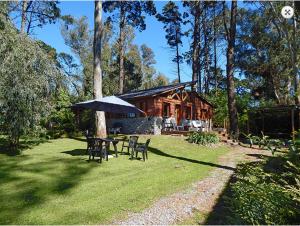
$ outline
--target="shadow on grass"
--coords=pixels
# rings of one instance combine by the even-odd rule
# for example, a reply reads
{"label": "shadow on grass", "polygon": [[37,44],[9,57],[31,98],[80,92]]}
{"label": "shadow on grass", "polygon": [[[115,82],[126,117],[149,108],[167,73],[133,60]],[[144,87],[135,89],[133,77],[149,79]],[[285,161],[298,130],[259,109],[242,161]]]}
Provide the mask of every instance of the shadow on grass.
{"label": "shadow on grass", "polygon": [[87,150],[85,149],[75,149],[73,150],[61,152],[62,153],[68,154],[74,156],[83,156],[88,155]]}
{"label": "shadow on grass", "polygon": [[256,157],[258,159],[266,159],[270,157],[271,156],[260,154],[247,154],[247,156]]}
{"label": "shadow on grass", "polygon": [[235,168],[228,166],[221,165],[213,163],[207,162],[202,161],[188,158],[180,156],[171,155],[164,152],[158,149],[153,148],[149,147],[149,151],[157,155],[163,156],[166,157],[173,158],[198,164],[207,165],[212,167],[221,168],[228,170],[236,171],[235,170]]}
{"label": "shadow on grass", "polygon": [[5,154],[9,156],[16,156],[21,154],[21,152],[27,149],[30,149],[42,143],[49,142],[49,140],[45,139],[40,139],[38,138],[30,140],[20,140],[19,146],[18,148],[14,148],[10,147],[8,140],[4,137],[0,137],[0,154]]}
{"label": "shadow on grass", "polygon": [[[80,182],[82,177],[87,174],[94,165],[79,161],[74,162],[74,159],[55,158],[47,159],[37,159],[31,156],[20,155],[15,158],[8,158],[0,164],[0,186],[2,195],[0,201],[0,224],[25,224],[38,224],[42,222],[35,222],[34,219],[23,222],[25,218],[23,214],[26,213],[40,205],[44,204],[54,196],[66,193],[76,186]],[[27,173],[31,177],[26,177]]]}

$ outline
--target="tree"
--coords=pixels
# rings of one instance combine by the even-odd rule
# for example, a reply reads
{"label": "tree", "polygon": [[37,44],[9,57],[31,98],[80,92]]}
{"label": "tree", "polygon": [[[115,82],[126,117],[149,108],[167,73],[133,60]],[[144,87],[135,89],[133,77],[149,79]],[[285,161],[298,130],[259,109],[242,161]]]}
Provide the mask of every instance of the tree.
{"label": "tree", "polygon": [[[240,10],[241,15],[238,24],[239,28],[238,41],[236,48],[236,65],[243,73],[247,79],[248,83],[248,88],[256,100],[257,104],[262,104],[267,103],[286,105],[293,103],[295,101],[293,96],[295,88],[293,88],[294,66],[291,56],[290,46],[288,43],[287,36],[282,33],[282,29],[286,30],[291,37],[293,33],[292,23],[287,23],[287,21],[282,24],[278,21],[277,14],[275,16],[272,8],[269,3],[261,3],[261,7],[244,10]],[[282,3],[278,2],[273,6],[278,10],[281,9]],[[297,58],[299,54],[299,48],[296,52]],[[296,48],[299,44],[299,40],[296,46]]]}
{"label": "tree", "polygon": [[5,23],[4,29],[0,29],[0,59],[1,63],[0,72],[0,88],[1,110],[9,140],[11,146],[17,148],[19,144],[19,140],[22,135],[32,134],[39,129],[41,118],[45,117],[48,113],[49,107],[48,101],[55,78],[58,73],[55,63],[41,47],[38,43],[32,40],[27,36],[20,34],[16,30],[7,19],[0,15],[0,20]]}
{"label": "tree", "polygon": [[223,11],[224,15],[224,26],[226,33],[226,39],[228,44],[227,49],[226,57],[227,57],[226,73],[227,77],[227,85],[228,103],[229,121],[230,127],[230,131],[231,135],[235,138],[238,138],[239,135],[238,118],[236,103],[235,93],[234,78],[234,57],[236,29],[237,6],[237,2],[236,0],[232,0],[231,5],[230,20],[229,25],[230,27],[228,28],[226,20],[226,16],[225,1],[224,3],[224,7]]}
{"label": "tree", "polygon": [[169,81],[168,76],[167,78],[164,74],[160,73],[157,73],[159,74],[155,77],[154,82],[154,87],[163,86],[169,85]]}
{"label": "tree", "polygon": [[180,75],[180,65],[183,61],[183,57],[180,53],[180,47],[182,44],[182,40],[183,33],[181,29],[181,25],[183,21],[182,16],[177,5],[174,2],[170,1],[163,7],[162,12],[162,14],[157,14],[157,19],[163,23],[164,23],[164,28],[166,32],[166,36],[167,42],[171,49],[176,51],[175,52],[175,57],[172,61],[176,63],[177,65],[177,72],[178,80],[179,84],[181,82]]}
{"label": "tree", "polygon": [[126,87],[125,91],[135,90],[141,87],[142,83],[143,76],[142,69],[142,60],[140,54],[139,49],[137,45],[132,45],[130,48],[129,52],[126,54],[125,59],[125,75],[127,75],[127,78],[125,82],[125,87]]}
{"label": "tree", "polygon": [[48,23],[55,23],[60,16],[60,10],[58,6],[58,1],[41,1],[27,0],[23,0],[19,2],[11,2],[9,10],[13,19],[21,18],[20,32],[30,34],[35,27],[41,27]]}
{"label": "tree", "polygon": [[[183,6],[188,7],[189,7],[190,14],[192,15],[192,19],[185,22],[186,23],[190,23],[193,28],[192,31],[192,43],[191,47],[192,47],[191,51],[192,53],[190,58],[192,58],[192,81],[198,81],[198,87],[199,87],[198,91],[201,92],[201,86],[200,69],[201,71],[200,64],[200,59],[201,41],[201,37],[200,33],[201,27],[201,12],[202,14],[201,7],[201,2],[197,0],[198,1],[184,1]],[[188,16],[187,12],[184,16],[186,19]]]}
{"label": "tree", "polygon": [[153,50],[145,44],[143,44],[140,48],[141,52],[142,62],[142,69],[143,77],[142,88],[147,89],[153,87],[154,83],[153,76],[155,75],[156,71],[153,65],[156,63],[155,58],[155,56]]}
{"label": "tree", "polygon": [[[145,18],[143,13],[150,15],[155,15],[156,11],[155,7],[152,1],[106,1],[103,5],[103,11],[111,13],[115,11],[119,11],[119,20],[118,18],[119,26],[119,83],[119,92],[122,93],[124,92],[124,84],[125,78],[124,63],[125,53],[124,49],[125,33],[126,26],[128,25],[138,29],[140,31],[146,30],[146,25],[144,20]],[[116,15],[113,15],[114,18],[110,17],[107,19],[116,21]]]}
{"label": "tree", "polygon": [[73,53],[77,56],[80,61],[82,66],[83,86],[83,90],[84,96],[88,97],[92,97],[93,91],[93,52],[92,48],[93,38],[89,28],[88,22],[86,17],[82,17],[78,19],[69,16],[67,19],[65,16],[65,24],[61,28],[61,33],[64,39],[66,45],[70,47]]}
{"label": "tree", "polygon": [[65,80],[63,78],[60,82],[59,87],[63,86],[69,90],[71,90],[71,94],[72,93],[72,89],[69,87],[68,83],[71,83],[72,86],[75,91],[76,91],[77,95],[77,96],[81,96],[82,92],[81,91],[82,77],[81,79],[79,65],[76,63],[74,57],[66,53],[60,53],[57,58],[58,58],[58,66],[62,71],[65,76],[66,80],[67,80],[67,84],[64,84]]}
{"label": "tree", "polygon": [[[102,98],[102,81],[101,60],[101,46],[102,24],[102,1],[100,0],[96,0],[95,2],[94,17],[94,43],[93,47],[94,51],[94,65],[93,69],[94,75],[94,99],[98,99]],[[102,138],[107,136],[106,132],[106,128],[105,113],[101,111],[97,111],[95,114],[95,120],[96,136],[98,137],[102,137]]]}

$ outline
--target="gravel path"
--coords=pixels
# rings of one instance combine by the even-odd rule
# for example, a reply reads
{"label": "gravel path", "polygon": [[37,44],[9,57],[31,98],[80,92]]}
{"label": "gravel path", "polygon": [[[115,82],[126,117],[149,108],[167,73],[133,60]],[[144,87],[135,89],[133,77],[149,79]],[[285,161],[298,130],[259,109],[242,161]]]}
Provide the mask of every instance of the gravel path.
{"label": "gravel path", "polygon": [[[211,211],[223,189],[233,173],[238,162],[243,161],[254,161],[259,159],[255,157],[255,154],[261,154],[265,155],[269,152],[256,149],[252,149],[239,146],[235,146],[229,153],[219,158],[218,164],[224,166],[222,167],[214,169],[210,174],[210,175],[202,180],[195,183],[187,190],[175,193],[169,196],[162,198],[157,201],[150,207],[138,213],[129,213],[126,220],[113,222],[112,224],[135,225],[146,225],[150,224],[159,225],[165,225],[174,224],[192,216],[195,209],[203,213],[207,213]],[[246,154],[254,154],[254,156],[250,156]]]}

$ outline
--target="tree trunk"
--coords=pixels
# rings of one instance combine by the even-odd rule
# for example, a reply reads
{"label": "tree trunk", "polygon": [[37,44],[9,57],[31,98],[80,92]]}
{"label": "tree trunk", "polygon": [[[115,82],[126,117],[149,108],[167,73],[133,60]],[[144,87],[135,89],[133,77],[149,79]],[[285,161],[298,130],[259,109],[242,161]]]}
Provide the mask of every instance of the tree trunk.
{"label": "tree trunk", "polygon": [[124,70],[124,43],[125,35],[124,31],[125,25],[125,11],[123,7],[121,5],[120,14],[120,19],[119,30],[120,34],[119,41],[119,57],[120,55],[119,64],[120,71],[119,76],[119,92],[121,95],[124,91],[124,83],[125,79]]}
{"label": "tree trunk", "polygon": [[[176,56],[177,70],[178,79],[178,83],[181,83],[180,74],[180,66],[179,51],[179,45],[180,44],[176,43]],[[176,32],[176,36],[178,36],[177,34],[177,30]]]}
{"label": "tree trunk", "polygon": [[[94,98],[97,99],[102,98],[102,81],[101,60],[101,46],[102,24],[102,1],[100,0],[96,0],[95,2],[94,21],[94,71]],[[95,118],[96,136],[99,137],[104,138],[107,136],[106,132],[106,128],[105,113],[101,111],[97,111],[95,114]]]}
{"label": "tree trunk", "polygon": [[[300,104],[300,100],[299,83],[298,66],[297,55],[298,45],[297,47],[296,37],[297,23],[294,14],[293,19],[293,34],[292,43],[293,41],[292,48],[292,61],[294,77],[294,89],[295,103],[296,105]],[[293,0],[293,7],[295,10],[295,3]]]}
{"label": "tree trunk", "polygon": [[193,39],[193,49],[192,68],[192,81],[194,81],[198,80],[199,71],[200,67],[199,65],[200,49],[200,22],[201,6],[199,1],[196,1],[194,6],[195,8],[194,22]]}
{"label": "tree trunk", "polygon": [[23,0],[22,3],[22,10],[21,23],[20,32],[23,33],[25,32],[26,20],[26,16],[27,4],[27,0]]}
{"label": "tree trunk", "polygon": [[218,84],[217,71],[217,47],[216,42],[217,44],[216,31],[216,3],[212,6],[214,7],[213,12],[214,19],[213,20],[213,32],[214,48],[214,69],[215,85],[215,94],[217,95]]}
{"label": "tree trunk", "polygon": [[237,111],[235,94],[234,75],[234,52],[235,44],[236,28],[237,6],[237,1],[233,0],[231,6],[231,13],[230,24],[229,33],[227,36],[228,45],[227,52],[227,64],[226,68],[227,78],[227,82],[228,104],[229,117],[230,127],[230,132],[232,136],[236,139],[237,139],[239,135],[238,120],[238,116]]}
{"label": "tree trunk", "polygon": [[204,11],[203,24],[204,42],[204,48],[205,60],[204,64],[205,78],[204,91],[207,95],[209,92],[209,54],[208,41],[207,22],[206,13],[207,9],[206,2],[204,2]]}

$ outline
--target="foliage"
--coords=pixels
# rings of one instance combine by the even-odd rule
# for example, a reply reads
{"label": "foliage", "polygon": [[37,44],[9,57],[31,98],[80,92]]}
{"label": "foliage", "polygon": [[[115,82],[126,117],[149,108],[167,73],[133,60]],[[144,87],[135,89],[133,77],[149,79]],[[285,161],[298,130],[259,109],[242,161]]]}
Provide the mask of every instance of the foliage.
{"label": "foliage", "polygon": [[39,44],[29,38],[25,35],[19,34],[9,21],[5,20],[5,28],[0,31],[0,59],[1,63],[0,74],[0,98],[2,101],[1,109],[3,113],[4,125],[6,131],[9,136],[10,142],[12,146],[17,146],[19,141],[20,136],[32,133],[38,129],[41,118],[47,115],[49,107],[48,97],[53,90],[54,80],[58,73],[55,67],[55,63],[50,59],[43,49],[40,48]]}
{"label": "foliage", "polygon": [[278,157],[273,157],[263,162],[239,165],[233,181],[230,187],[230,195],[226,200],[226,206],[231,210],[227,217],[228,223],[235,224],[294,224],[299,222],[300,214],[300,188],[299,180],[300,176],[299,163],[292,160],[285,156],[276,156]]}
{"label": "foliage", "polygon": [[250,144],[250,148],[252,148],[254,144],[258,144],[259,146],[259,148],[265,148],[270,151],[271,151],[274,156],[274,153],[280,150],[283,146],[283,142],[278,139],[269,139],[269,136],[264,135],[263,131],[261,137],[250,134],[243,134],[248,140]]}
{"label": "foliage", "polygon": [[65,133],[65,132],[69,134],[75,132],[76,128],[75,122],[76,122],[75,116],[69,107],[71,106],[71,97],[67,92],[66,90],[62,89],[61,89],[56,98],[55,96],[54,102],[52,106],[52,110],[49,116],[47,121],[47,125],[46,125],[49,130],[49,135],[55,138],[56,138]]}
{"label": "foliage", "polygon": [[130,27],[135,27],[140,31],[142,31],[146,29],[145,18],[144,14],[153,15],[156,13],[156,9],[154,3],[151,1],[135,1],[131,2],[123,1],[107,1],[103,3],[103,8],[104,12],[109,13],[111,13],[110,17],[109,15],[109,20],[114,21],[118,20],[120,15],[118,13],[114,14],[112,14],[114,11],[118,11],[126,14],[124,16],[125,18],[125,24],[132,26]]}
{"label": "foliage", "polygon": [[178,81],[180,82],[181,81],[180,76],[180,70],[179,65],[184,62],[183,61],[183,57],[179,52],[179,48],[182,44],[182,38],[183,34],[181,26],[183,21],[182,20],[182,15],[179,10],[179,7],[173,1],[169,1],[163,8],[162,10],[162,14],[157,14],[156,16],[159,21],[163,23],[164,23],[164,29],[166,33],[166,36],[167,42],[171,49],[175,51],[175,56],[172,61],[176,63],[177,65]]}
{"label": "foliage", "polygon": [[[239,37],[237,45],[237,66],[243,71],[246,78],[249,82],[249,86],[251,93],[257,100],[264,101],[270,101],[272,100],[278,104],[290,104],[292,100],[293,85],[294,81],[293,76],[293,67],[292,58],[290,54],[293,50],[299,57],[299,40],[295,38],[295,42],[292,45],[292,51],[290,42],[293,32],[293,23],[289,23],[289,20],[285,20],[278,14],[285,3],[279,2],[274,3],[266,2],[261,2],[259,7],[249,8],[240,10],[239,25]],[[297,36],[299,32],[297,28],[295,35]]]}
{"label": "foliage", "polygon": [[188,140],[191,143],[199,144],[201,145],[205,145],[214,144],[219,142],[219,138],[217,134],[213,133],[203,132],[194,132],[189,135]]}
{"label": "foliage", "polygon": [[227,95],[225,91],[221,91],[214,95],[207,96],[207,100],[211,103],[212,103],[214,107],[213,122],[216,127],[223,127],[224,123],[224,120],[226,120],[228,116],[227,97]]}
{"label": "foliage", "polygon": [[155,86],[153,77],[156,71],[153,65],[156,63],[155,59],[155,55],[152,49],[145,44],[142,44],[140,48],[141,52],[142,61],[142,65],[143,79],[142,88],[146,89],[151,88],[154,86]]}
{"label": "foliage", "polygon": [[[70,47],[72,51],[79,60],[81,64],[81,72],[78,66],[71,68],[67,66],[68,69],[75,69],[75,71],[70,71],[66,73],[66,77],[72,77],[74,82],[73,81],[73,86],[79,82],[77,81],[81,81],[84,96],[92,98],[93,94],[93,53],[92,49],[93,45],[93,37],[92,33],[89,29],[88,20],[87,22],[87,17],[81,17],[78,19],[70,16],[65,22],[61,29],[61,33],[64,39],[65,44]],[[69,64],[76,66],[75,65],[75,61],[69,57]],[[76,86],[77,92],[80,92],[77,84]]]}
{"label": "foliage", "polygon": [[[32,33],[33,29],[37,27],[42,27],[48,23],[52,24],[56,22],[61,15],[60,10],[58,6],[58,1],[28,1],[27,6],[25,12],[27,28],[26,29],[27,34]],[[23,1],[11,1],[9,5],[9,10],[10,14],[12,14],[14,18],[21,18],[22,16],[22,5]]]}

